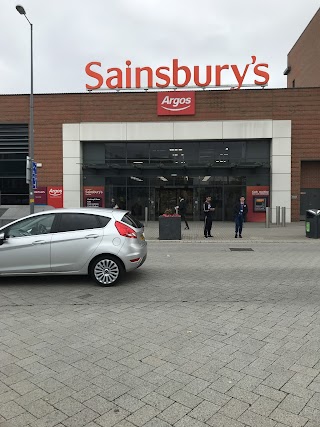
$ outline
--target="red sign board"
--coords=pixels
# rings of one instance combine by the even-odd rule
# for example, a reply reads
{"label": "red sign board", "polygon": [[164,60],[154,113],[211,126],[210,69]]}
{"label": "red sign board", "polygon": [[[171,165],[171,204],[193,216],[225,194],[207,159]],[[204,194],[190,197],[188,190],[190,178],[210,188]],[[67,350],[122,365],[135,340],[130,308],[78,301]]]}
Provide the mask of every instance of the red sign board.
{"label": "red sign board", "polygon": [[195,115],[195,92],[189,91],[180,91],[178,92],[158,92],[157,97],[157,111],[158,115]]}
{"label": "red sign board", "polygon": [[47,187],[36,187],[38,188],[34,190],[34,193],[35,205],[46,205],[47,203]]}
{"label": "red sign board", "polygon": [[57,208],[62,208],[63,206],[63,187],[61,186],[55,186],[53,187],[47,187],[47,204],[50,206]]}
{"label": "red sign board", "polygon": [[105,207],[105,191],[103,186],[93,186],[91,187],[84,187],[84,206],[87,207]]}
{"label": "red sign board", "polygon": [[269,190],[270,192],[269,186],[248,186],[246,193],[246,201],[248,205],[248,209],[247,220],[249,222],[265,222],[265,217],[266,215],[264,207],[268,206],[269,200]]}

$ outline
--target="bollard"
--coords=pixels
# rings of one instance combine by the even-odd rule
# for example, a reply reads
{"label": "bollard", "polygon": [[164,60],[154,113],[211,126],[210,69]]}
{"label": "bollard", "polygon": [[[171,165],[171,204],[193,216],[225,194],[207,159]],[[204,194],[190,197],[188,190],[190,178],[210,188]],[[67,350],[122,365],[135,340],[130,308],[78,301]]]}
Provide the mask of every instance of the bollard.
{"label": "bollard", "polygon": [[268,207],[266,207],[266,218],[265,227],[268,228],[270,227],[270,208]]}
{"label": "bollard", "polygon": [[143,225],[147,226],[148,220],[148,207],[145,207],[145,224]]}
{"label": "bollard", "polygon": [[282,213],[282,226],[285,227],[286,225],[286,207],[282,207],[281,209]]}
{"label": "bollard", "polygon": [[280,224],[280,206],[276,206],[276,225],[279,226]]}

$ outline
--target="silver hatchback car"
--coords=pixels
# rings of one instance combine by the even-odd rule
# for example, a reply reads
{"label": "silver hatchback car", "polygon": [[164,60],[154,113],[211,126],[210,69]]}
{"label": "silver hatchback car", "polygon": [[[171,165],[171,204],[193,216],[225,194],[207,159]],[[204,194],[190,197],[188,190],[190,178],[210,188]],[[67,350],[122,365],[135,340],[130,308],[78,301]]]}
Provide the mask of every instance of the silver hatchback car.
{"label": "silver hatchback car", "polygon": [[0,275],[18,275],[59,274],[90,275],[100,286],[109,286],[115,284],[124,273],[140,267],[147,258],[147,244],[145,240],[143,225],[127,211],[98,208],[80,208],[78,209],[57,209],[34,214],[6,225],[0,228]]}

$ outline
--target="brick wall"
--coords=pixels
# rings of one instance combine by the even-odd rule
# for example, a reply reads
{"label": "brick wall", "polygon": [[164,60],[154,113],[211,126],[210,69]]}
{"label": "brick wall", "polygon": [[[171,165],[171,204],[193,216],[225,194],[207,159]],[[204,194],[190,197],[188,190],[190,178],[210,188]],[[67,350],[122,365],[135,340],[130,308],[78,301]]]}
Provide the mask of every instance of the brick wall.
{"label": "brick wall", "polygon": [[[35,140],[35,157],[37,161],[43,163],[43,168],[39,169],[39,186],[62,185],[62,123],[99,122],[151,121],[158,122],[164,121],[205,120],[255,120],[262,119],[285,120],[292,120],[292,194],[297,195],[298,199],[292,201],[292,220],[299,220],[300,198],[300,188],[301,160],[320,160],[320,88],[310,89],[265,89],[221,91],[200,91],[196,93],[196,114],[192,116],[179,116],[173,117],[157,116],[157,93],[93,93],[71,94],[36,95],[34,100]],[[1,95],[0,100],[0,123],[29,123],[29,97],[24,95]]]}
{"label": "brick wall", "polygon": [[314,16],[291,50],[288,55],[288,64],[291,68],[291,70],[287,76],[287,87],[292,87],[294,81],[295,87],[320,87],[320,8],[317,12]]}
{"label": "brick wall", "polygon": [[301,188],[318,189],[320,188],[320,161],[302,161],[301,166]]}

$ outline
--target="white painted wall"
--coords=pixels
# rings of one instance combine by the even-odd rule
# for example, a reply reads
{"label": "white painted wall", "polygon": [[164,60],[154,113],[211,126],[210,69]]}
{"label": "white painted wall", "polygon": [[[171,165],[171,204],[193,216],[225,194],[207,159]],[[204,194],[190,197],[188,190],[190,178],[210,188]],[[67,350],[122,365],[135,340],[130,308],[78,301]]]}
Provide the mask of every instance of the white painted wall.
{"label": "white painted wall", "polygon": [[247,120],[245,121],[210,121],[156,122],[90,123],[63,124],[63,175],[64,197],[64,207],[80,207],[81,203],[82,158],[81,149],[81,141],[128,141],[155,140],[159,141],[207,139],[215,140],[232,139],[271,139],[271,211],[272,223],[276,220],[275,216],[276,206],[286,207],[286,222],[291,222],[291,120]]}

